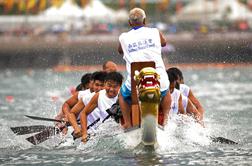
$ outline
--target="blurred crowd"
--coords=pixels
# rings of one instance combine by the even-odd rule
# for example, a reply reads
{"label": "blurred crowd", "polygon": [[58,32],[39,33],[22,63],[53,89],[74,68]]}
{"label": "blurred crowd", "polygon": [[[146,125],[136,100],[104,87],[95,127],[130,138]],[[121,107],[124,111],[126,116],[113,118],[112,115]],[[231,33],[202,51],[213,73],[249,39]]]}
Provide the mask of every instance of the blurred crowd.
{"label": "blurred crowd", "polygon": [[[127,17],[127,10],[133,6],[138,6],[146,8],[147,14],[149,8],[150,18],[148,21],[149,26],[156,27],[166,34],[177,34],[183,32],[188,32],[194,34],[200,34],[234,32],[252,32],[252,13],[251,11],[252,1],[248,0],[231,0],[225,1],[211,0],[198,0],[192,1],[188,0],[172,1],[166,0],[160,1],[162,4],[156,7],[154,1],[145,0],[141,1],[121,1],[79,0],[54,0],[50,1],[42,0],[35,1],[31,0],[27,5],[25,1],[7,0],[0,0],[0,28],[0,36],[18,36],[39,37],[56,35],[60,37],[65,36],[82,36],[92,34],[102,34],[117,35],[124,31],[128,30]],[[110,7],[117,2],[122,7],[117,10]],[[26,5],[27,11],[25,12],[22,10],[21,5]],[[106,6],[103,2],[107,2],[110,6]],[[12,12],[17,10],[22,12],[14,12]]]}

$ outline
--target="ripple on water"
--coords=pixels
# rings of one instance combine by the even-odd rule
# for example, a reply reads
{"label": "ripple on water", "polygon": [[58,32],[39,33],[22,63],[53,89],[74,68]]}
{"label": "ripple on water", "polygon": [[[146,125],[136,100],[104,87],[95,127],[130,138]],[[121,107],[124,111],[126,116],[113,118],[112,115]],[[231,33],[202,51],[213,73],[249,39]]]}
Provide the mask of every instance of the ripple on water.
{"label": "ripple on water", "polygon": [[[51,139],[37,146],[33,146],[29,142],[25,141],[26,136],[15,136],[8,128],[12,126],[41,124],[52,125],[52,123],[36,121],[25,118],[23,115],[27,114],[48,117],[53,117],[61,106],[62,101],[52,102],[51,96],[59,96],[66,100],[69,96],[68,92],[66,93],[67,88],[76,84],[83,73],[74,74],[68,73],[55,73],[50,70],[44,71],[36,71],[30,76],[24,71],[13,72],[13,71],[0,72],[0,108],[1,112],[0,125],[0,161],[6,165],[26,165],[30,164],[43,165],[247,165],[251,164],[252,134],[251,122],[252,114],[251,110],[252,88],[252,68],[246,68],[246,70],[240,69],[229,69],[222,70],[218,69],[188,70],[184,72],[184,76],[194,93],[194,95],[198,97],[206,111],[205,116],[205,130],[192,120],[179,117],[170,120],[164,131],[158,130],[158,140],[159,144],[154,151],[148,150],[139,146],[141,139],[141,135],[140,131],[135,131],[131,133],[124,133],[122,129],[113,121],[109,121],[101,125],[97,133],[87,144],[83,144],[78,140],[73,144],[71,143],[56,147],[61,140]],[[210,142],[208,135],[215,136],[221,136],[239,142],[239,145],[228,145]],[[16,99],[11,104],[5,101],[5,95],[12,95]]]}

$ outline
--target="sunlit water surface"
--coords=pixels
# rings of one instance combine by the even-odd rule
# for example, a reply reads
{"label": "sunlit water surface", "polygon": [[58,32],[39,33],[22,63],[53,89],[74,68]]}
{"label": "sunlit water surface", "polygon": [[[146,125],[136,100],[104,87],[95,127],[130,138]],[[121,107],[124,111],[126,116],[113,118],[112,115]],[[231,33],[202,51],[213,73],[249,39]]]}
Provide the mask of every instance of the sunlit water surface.
{"label": "sunlit water surface", "polygon": [[[36,146],[33,146],[24,139],[31,135],[16,136],[9,128],[15,126],[44,124],[53,126],[52,122],[48,122],[38,121],[26,118],[24,115],[31,115],[47,117],[53,118],[60,108],[62,104],[70,95],[70,88],[76,85],[80,82],[81,72],[58,73],[48,70],[1,70],[0,75],[0,110],[1,114],[0,119],[0,165],[27,165],[31,164],[42,165],[152,165],[236,165],[252,165],[252,127],[251,123],[252,113],[252,67],[245,68],[235,68],[219,69],[209,68],[198,70],[191,69],[183,70],[186,83],[191,86],[194,93],[199,99],[206,110],[205,117],[205,129],[194,123],[191,119],[178,117],[169,120],[169,122],[164,131],[158,129],[158,144],[155,150],[150,150],[139,145],[141,135],[139,131],[135,131],[124,134],[122,130],[112,119],[101,125],[96,135],[86,144],[79,143],[81,141],[72,142],[71,138],[65,138],[66,142],[59,145],[60,139],[60,135]],[[212,136],[221,136],[238,142],[238,145],[231,145],[216,143],[212,143],[209,139],[210,134]]]}

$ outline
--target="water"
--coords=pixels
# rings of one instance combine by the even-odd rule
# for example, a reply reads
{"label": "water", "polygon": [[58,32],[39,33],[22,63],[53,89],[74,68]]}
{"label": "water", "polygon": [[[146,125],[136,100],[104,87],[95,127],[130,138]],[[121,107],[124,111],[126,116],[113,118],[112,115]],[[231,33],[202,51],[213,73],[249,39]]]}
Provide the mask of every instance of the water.
{"label": "water", "polygon": [[[252,111],[252,67],[237,67],[221,69],[216,68],[194,69],[183,69],[185,80],[187,84],[191,86],[195,95],[199,98],[206,111],[205,116],[205,129],[200,126],[189,119],[181,123],[181,116],[170,120],[164,131],[158,130],[158,139],[159,145],[154,151],[146,149],[139,145],[140,139],[140,135],[139,131],[134,131],[130,133],[123,133],[120,127],[111,120],[101,126],[96,135],[85,145],[77,141],[73,144],[67,142],[57,146],[60,140],[58,136],[34,147],[24,139],[29,136],[16,136],[9,128],[13,126],[30,125],[40,124],[51,125],[53,123],[32,120],[22,116],[26,114],[38,116],[50,117],[54,117],[60,108],[63,101],[70,95],[69,88],[76,85],[80,82],[81,72],[58,73],[48,70],[0,70],[0,110],[1,114],[0,119],[0,165],[114,165],[224,165],[252,165],[252,129],[251,125]],[[238,142],[238,145],[231,145],[216,143],[212,143],[209,139],[208,135],[215,136],[221,136]]]}

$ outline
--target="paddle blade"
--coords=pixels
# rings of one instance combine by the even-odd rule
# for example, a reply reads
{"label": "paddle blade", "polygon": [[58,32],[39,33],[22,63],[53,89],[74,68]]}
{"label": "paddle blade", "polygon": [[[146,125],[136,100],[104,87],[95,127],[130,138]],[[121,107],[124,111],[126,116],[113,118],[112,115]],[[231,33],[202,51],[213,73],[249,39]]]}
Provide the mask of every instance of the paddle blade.
{"label": "paddle blade", "polygon": [[211,137],[209,138],[213,141],[211,142],[219,143],[232,144],[238,144],[238,143],[229,139],[222,137]]}
{"label": "paddle blade", "polygon": [[49,139],[50,137],[55,135],[56,133],[56,129],[53,127],[49,127],[51,128],[48,128],[44,130],[39,133],[36,134],[30,137],[26,138],[26,140],[30,142],[34,145],[36,145],[41,143]]}
{"label": "paddle blade", "polygon": [[58,122],[63,123],[66,121],[60,120],[58,120],[50,118],[39,117],[35,116],[26,115],[24,116],[35,120],[40,120],[47,121]]}
{"label": "paddle blade", "polygon": [[51,126],[38,125],[34,125],[32,126],[23,126],[15,127],[11,127],[11,130],[17,135],[23,135],[32,133],[39,132],[48,128],[49,127]]}

